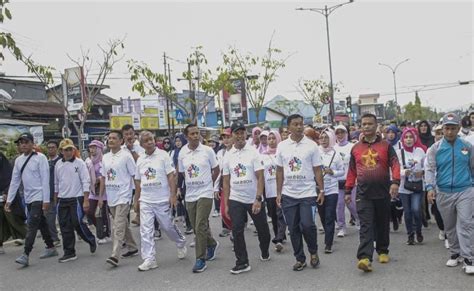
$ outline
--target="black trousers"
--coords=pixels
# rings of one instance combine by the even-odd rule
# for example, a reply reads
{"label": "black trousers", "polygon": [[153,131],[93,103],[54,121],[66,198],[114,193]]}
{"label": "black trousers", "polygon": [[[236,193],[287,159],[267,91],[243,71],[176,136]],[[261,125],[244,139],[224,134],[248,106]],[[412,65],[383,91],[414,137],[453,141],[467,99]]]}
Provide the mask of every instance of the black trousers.
{"label": "black trousers", "polygon": [[338,194],[330,194],[325,196],[324,203],[321,205],[317,204],[317,208],[319,213],[322,225],[325,231],[325,246],[332,247],[334,239],[335,230],[336,216],[336,211],[338,199]]}
{"label": "black trousers", "polygon": [[286,240],[286,225],[283,214],[282,209],[277,207],[276,201],[276,197],[274,198],[267,198],[266,201],[267,208],[268,212],[268,216],[271,218],[272,222],[273,231],[275,236],[273,240],[272,241],[274,244],[281,243],[285,240]]}
{"label": "black trousers", "polygon": [[439,211],[437,206],[436,201],[433,201],[433,203],[431,207],[431,211],[435,218],[438,228],[442,231],[444,231],[444,223],[441,215]]}
{"label": "black trousers", "polygon": [[38,230],[39,230],[45,243],[48,249],[54,247],[53,241],[50,233],[48,224],[42,208],[43,202],[41,201],[36,201],[25,205],[27,208],[27,232],[26,234],[24,251],[26,255],[30,254],[33,247]]}
{"label": "black trousers", "polygon": [[390,198],[387,194],[387,197],[382,199],[367,199],[357,195],[356,202],[357,211],[360,221],[360,244],[357,253],[357,258],[362,259],[367,258],[372,261],[374,249],[374,239],[376,242],[376,250],[378,254],[388,254],[389,250],[388,249],[390,241],[389,237],[390,229]]}
{"label": "black trousers", "polygon": [[248,213],[251,217],[258,232],[259,246],[263,257],[269,256],[270,235],[264,204],[258,214],[252,214],[252,204],[246,204],[232,200],[229,200],[229,215],[232,221],[232,231],[234,239],[234,250],[236,257],[236,265],[243,265],[249,263],[244,234],[245,226],[245,221]]}
{"label": "black trousers", "polygon": [[12,212],[4,212],[4,203],[0,201],[0,247],[3,246],[3,242],[7,241],[9,238],[16,239],[24,239],[26,235],[26,228],[25,221],[20,217],[16,215]]}
{"label": "black trousers", "polygon": [[96,227],[96,234],[98,239],[102,239],[106,237],[110,237],[111,235],[110,227],[109,214],[107,206],[107,200],[104,200],[102,208],[100,210],[100,217],[96,217],[96,212],[98,205],[98,200],[90,199],[90,207],[87,216],[88,220]]}
{"label": "black trousers", "polygon": [[84,197],[78,197],[74,198],[58,198],[58,218],[63,241],[64,255],[75,255],[75,236],[74,231],[86,242],[90,244],[90,245],[95,244],[95,238],[87,226],[83,221],[84,216],[83,205]]}

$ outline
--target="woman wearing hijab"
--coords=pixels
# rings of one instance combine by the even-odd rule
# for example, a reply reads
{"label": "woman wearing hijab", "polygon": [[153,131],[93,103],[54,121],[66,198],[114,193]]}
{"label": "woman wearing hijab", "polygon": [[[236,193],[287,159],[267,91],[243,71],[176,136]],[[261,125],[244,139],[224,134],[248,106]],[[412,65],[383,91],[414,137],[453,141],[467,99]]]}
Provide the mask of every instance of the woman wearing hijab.
{"label": "woman wearing hijab", "polygon": [[163,140],[163,150],[166,151],[171,157],[171,153],[173,149],[173,145],[170,137],[165,137]]}
{"label": "woman wearing hijab", "polygon": [[422,181],[424,172],[424,167],[425,153],[423,149],[415,145],[418,138],[416,129],[410,128],[406,128],[403,132],[401,138],[401,148],[396,150],[401,168],[401,181],[399,189],[399,194],[402,201],[404,212],[405,224],[408,236],[407,245],[415,245],[415,233],[417,242],[419,243],[423,242],[423,237],[421,229],[422,225],[422,210],[421,205],[423,197],[423,191],[415,192],[405,188],[406,180],[414,182]]}
{"label": "woman wearing hijab", "polygon": [[251,144],[253,146],[258,149],[258,148],[260,145],[260,141],[259,137],[262,131],[263,130],[259,127],[256,127],[252,129],[252,135],[250,140],[249,141]]}
{"label": "woman wearing hijab", "polygon": [[268,139],[269,131],[265,130],[263,131],[262,131],[259,137],[260,143],[260,144],[258,148],[258,152],[261,154],[265,153],[267,151],[268,145]]}
{"label": "woman wearing hijab", "polygon": [[275,237],[272,241],[275,246],[275,251],[280,252],[283,250],[283,242],[286,238],[285,231],[286,233],[286,225],[281,208],[277,207],[276,200],[277,193],[276,184],[276,171],[277,167],[276,160],[276,154],[277,146],[281,141],[281,135],[276,131],[270,130],[267,138],[268,144],[266,151],[263,153],[262,158],[264,165],[265,198],[269,217],[271,218]]}
{"label": "woman wearing hijab", "polygon": [[[185,207],[184,204],[186,192],[186,189],[184,181],[184,176],[178,173],[177,180],[178,189],[181,194],[178,198],[178,201],[175,215],[178,217],[184,218],[186,226],[185,234],[191,234],[193,231],[190,220]],[[187,144],[187,140],[183,134],[179,134],[175,136],[174,144],[174,148],[170,155],[172,158],[173,164],[175,168],[178,163],[178,157],[181,150],[183,146]]]}
{"label": "woman wearing hijab", "polygon": [[345,170],[344,175],[338,177],[338,187],[339,189],[337,207],[337,226],[338,230],[337,237],[344,237],[346,232],[345,209],[346,205],[349,210],[351,215],[351,216],[358,220],[357,212],[355,203],[355,199],[356,189],[354,188],[351,195],[351,204],[346,204],[344,199],[345,193],[345,183],[349,167],[350,155],[352,148],[355,144],[348,142],[348,132],[345,126],[339,124],[336,128],[336,144],[334,148],[343,161],[344,169]]}
{"label": "woman wearing hijab", "polygon": [[[90,174],[91,182],[89,198],[90,206],[89,210],[87,214],[89,221],[91,221],[96,228],[96,232],[98,240],[97,244],[103,244],[111,242],[110,235],[110,226],[107,208],[107,198],[105,193],[101,196],[99,195],[101,173],[104,144],[98,140],[94,140],[89,145],[90,158],[86,158],[86,164]],[[99,209],[98,213],[96,213],[98,207]]]}
{"label": "woman wearing hijab", "polygon": [[322,205],[317,205],[321,221],[324,228],[325,236],[325,253],[332,253],[332,247],[334,238],[336,215],[336,210],[337,206],[339,189],[338,182],[338,178],[344,176],[345,173],[343,161],[341,157],[334,148],[336,141],[336,137],[333,130],[329,129],[325,129],[321,134],[319,139],[320,143],[321,155],[323,170],[325,199]]}
{"label": "woman wearing hijab", "polygon": [[400,138],[399,134],[400,132],[396,125],[391,125],[386,128],[385,133],[386,140],[391,144],[394,149],[400,148],[399,142]]}
{"label": "woman wearing hijab", "polygon": [[421,143],[428,148],[435,143],[434,137],[431,132],[431,126],[428,121],[424,120],[419,123],[419,124],[417,128]]}

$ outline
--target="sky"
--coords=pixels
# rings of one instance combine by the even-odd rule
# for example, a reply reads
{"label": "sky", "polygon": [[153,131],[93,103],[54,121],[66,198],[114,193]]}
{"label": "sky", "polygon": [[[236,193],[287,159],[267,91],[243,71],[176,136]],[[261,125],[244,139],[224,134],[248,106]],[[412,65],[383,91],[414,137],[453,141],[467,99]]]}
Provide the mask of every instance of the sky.
{"label": "sky", "polygon": [[[222,54],[232,45],[242,51],[260,55],[264,53],[272,34],[274,47],[281,49],[284,56],[289,55],[285,68],[279,72],[277,80],[271,84],[266,101],[279,94],[291,99],[303,99],[295,89],[299,79],[329,79],[329,73],[325,18],[320,14],[309,11],[296,11],[298,7],[317,8],[340,3],[345,1],[207,1],[69,1],[16,1],[9,5],[14,18],[0,26],[4,31],[11,32],[27,56],[31,54],[38,63],[55,67],[60,72],[75,65],[66,56],[80,57],[81,48],[91,50],[91,57],[99,58],[97,44],[104,44],[111,38],[125,38],[124,60],[116,66],[107,84],[111,86],[105,93],[112,97],[138,97],[137,92],[132,92],[125,60],[133,59],[146,62],[156,71],[163,72],[163,53],[169,54],[174,86],[180,91],[187,88],[187,84],[176,80],[186,69],[184,62],[195,46],[202,46],[209,62],[209,69],[221,64]],[[381,93],[380,101],[385,102],[394,98],[393,76],[391,71],[378,63],[394,66],[399,62],[408,58],[408,62],[401,64],[396,71],[398,102],[403,105],[413,100],[417,89],[423,105],[434,107],[442,111],[462,107],[474,102],[474,84],[453,87],[460,81],[473,80],[474,4],[470,1],[356,1],[336,10],[329,18],[330,39],[334,82],[344,85],[335,98],[342,100],[350,94],[355,101],[360,94]],[[0,69],[8,75],[30,75],[22,64],[7,56]]]}

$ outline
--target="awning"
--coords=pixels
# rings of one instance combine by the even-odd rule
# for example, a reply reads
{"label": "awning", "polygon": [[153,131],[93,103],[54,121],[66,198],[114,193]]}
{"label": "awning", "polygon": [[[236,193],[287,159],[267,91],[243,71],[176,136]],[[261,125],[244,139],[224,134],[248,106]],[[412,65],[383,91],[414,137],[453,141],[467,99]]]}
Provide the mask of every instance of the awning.
{"label": "awning", "polygon": [[0,119],[0,125],[13,125],[32,126],[47,126],[48,124],[49,123],[44,123],[28,121],[23,120],[11,119]]}
{"label": "awning", "polygon": [[12,111],[20,113],[27,115],[33,115],[54,116],[64,116],[64,109],[63,105],[56,103],[52,102],[40,101],[13,101],[6,104],[7,107]]}

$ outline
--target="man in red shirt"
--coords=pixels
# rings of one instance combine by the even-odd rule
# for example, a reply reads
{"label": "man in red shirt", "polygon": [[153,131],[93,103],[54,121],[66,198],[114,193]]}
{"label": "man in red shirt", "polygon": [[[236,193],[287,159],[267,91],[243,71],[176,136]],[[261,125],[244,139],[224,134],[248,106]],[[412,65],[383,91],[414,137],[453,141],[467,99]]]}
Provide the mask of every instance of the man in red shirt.
{"label": "man in red shirt", "polygon": [[389,263],[388,253],[390,224],[390,199],[398,195],[398,189],[400,181],[400,167],[396,152],[389,143],[376,134],[377,124],[376,116],[372,114],[364,114],[361,119],[361,129],[364,136],[352,149],[351,154],[348,174],[345,186],[345,203],[351,203],[351,192],[357,181],[357,190],[356,201],[357,211],[360,221],[360,243],[357,254],[358,262],[357,267],[365,272],[372,272],[372,267],[371,263],[374,249],[374,239],[376,243],[376,250],[379,255],[378,259],[380,263]]}

